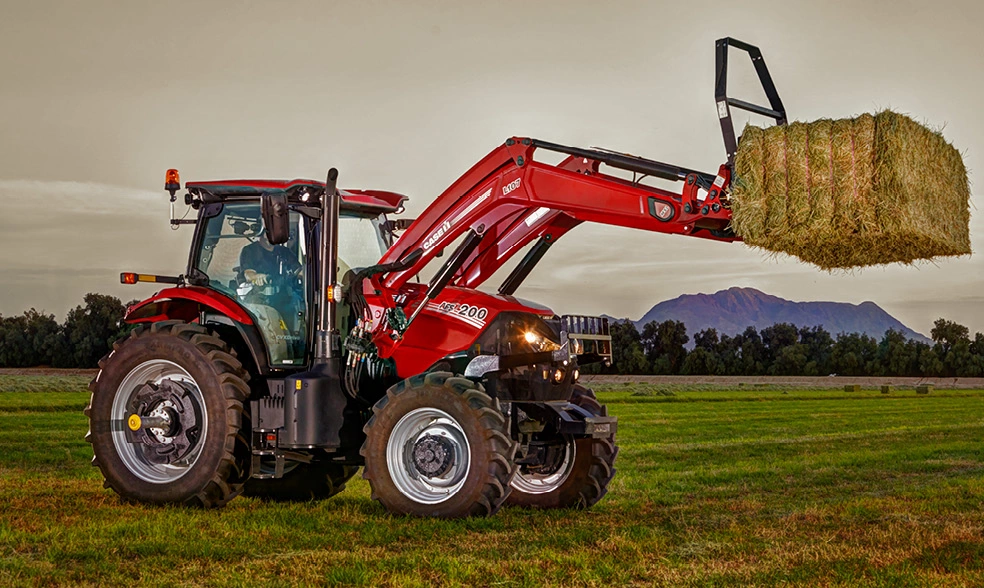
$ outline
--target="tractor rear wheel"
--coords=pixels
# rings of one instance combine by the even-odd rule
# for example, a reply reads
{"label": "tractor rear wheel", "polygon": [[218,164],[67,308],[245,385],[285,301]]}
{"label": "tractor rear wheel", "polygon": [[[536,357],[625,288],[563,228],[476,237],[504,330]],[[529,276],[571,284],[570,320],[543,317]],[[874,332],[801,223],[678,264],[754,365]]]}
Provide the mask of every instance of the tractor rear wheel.
{"label": "tractor rear wheel", "polygon": [[345,490],[345,485],[359,470],[358,466],[337,464],[327,461],[315,461],[308,464],[300,463],[285,473],[281,478],[271,479],[262,479],[252,478],[245,484],[244,495],[264,500],[283,501],[303,501],[327,499]]}
{"label": "tractor rear wheel", "polygon": [[91,400],[84,412],[88,416],[90,430],[85,439],[93,445],[93,464],[101,469],[106,485],[126,500],[158,504],[183,504],[207,507],[222,506],[240,493],[249,475],[251,454],[249,444],[242,432],[251,429],[243,406],[249,392],[246,382],[248,375],[227,345],[200,325],[176,321],[166,321],[138,327],[126,338],[115,343],[111,352],[99,362],[100,371],[90,384]]}
{"label": "tractor rear wheel", "polygon": [[[556,462],[550,467],[534,470],[523,464],[512,482],[512,491],[507,500],[510,505],[539,508],[587,508],[593,506],[607,493],[609,485],[615,474],[614,462],[618,452],[614,435],[606,438],[584,438],[558,437],[557,441],[563,450],[554,452]],[[587,410],[594,415],[607,415],[607,409],[598,402],[592,390],[575,384],[570,402]]]}
{"label": "tractor rear wheel", "polygon": [[447,518],[491,515],[498,511],[508,495],[510,481],[516,470],[513,460],[517,445],[508,437],[507,421],[498,402],[487,395],[480,385],[447,372],[433,372],[411,378],[393,386],[373,408],[373,415],[364,428],[367,437],[361,451],[365,461],[363,477],[369,481],[373,497],[392,513]]}

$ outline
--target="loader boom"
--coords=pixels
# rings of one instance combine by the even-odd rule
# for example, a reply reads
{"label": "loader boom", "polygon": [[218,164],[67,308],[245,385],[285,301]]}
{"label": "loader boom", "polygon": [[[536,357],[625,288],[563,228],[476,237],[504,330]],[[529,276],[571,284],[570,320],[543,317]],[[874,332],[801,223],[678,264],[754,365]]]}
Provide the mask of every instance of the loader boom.
{"label": "loader boom", "polygon": [[[396,290],[421,270],[432,258],[470,228],[486,235],[451,280],[454,285],[471,288],[479,286],[524,246],[536,239],[544,240],[543,250],[581,222],[593,222],[672,234],[688,235],[723,241],[737,240],[727,227],[732,216],[726,194],[730,181],[730,168],[723,166],[713,175],[633,156],[592,149],[575,148],[515,136],[490,153],[442,193],[387,252],[379,264],[392,263],[419,249],[423,254],[408,268],[390,273],[381,280],[383,286]],[[648,175],[683,182],[679,194],[641,183]],[[538,149],[570,155],[556,166],[533,159]],[[633,172],[632,181],[602,172],[602,165]]]}

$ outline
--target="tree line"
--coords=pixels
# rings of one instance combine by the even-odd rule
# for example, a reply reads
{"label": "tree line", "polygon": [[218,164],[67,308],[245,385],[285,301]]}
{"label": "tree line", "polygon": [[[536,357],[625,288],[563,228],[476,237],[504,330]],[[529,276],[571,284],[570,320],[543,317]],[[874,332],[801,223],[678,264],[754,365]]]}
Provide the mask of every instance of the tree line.
{"label": "tree line", "polygon": [[[689,337],[684,322],[671,320],[647,323],[640,332],[631,321],[612,322],[613,365],[604,371],[621,374],[821,376],[831,374],[849,376],[984,377],[984,334],[978,333],[971,339],[968,327],[942,318],[935,321],[931,334],[933,344],[908,338],[901,332],[889,329],[879,341],[863,333],[841,333],[834,337],[821,326],[802,327],[780,322],[759,331],[751,326],[733,337],[710,328],[694,333],[693,347],[688,350]],[[92,368],[131,327],[121,322],[126,307],[119,299],[108,295],[88,293],[82,303],[68,313],[64,322],[58,324],[53,315],[31,309],[18,316],[0,317],[0,368],[47,366],[62,368]]]}
{"label": "tree line", "polygon": [[713,327],[694,333],[693,347],[687,350],[689,338],[684,322],[671,320],[645,323],[641,333],[631,321],[617,321],[610,324],[613,343],[613,366],[607,371],[622,374],[819,376],[834,374],[846,376],[977,377],[984,376],[984,334],[977,332],[972,340],[968,327],[942,318],[935,321],[931,334],[933,344],[908,338],[897,330],[888,330],[880,340],[865,334],[841,333],[834,337],[821,326],[801,327],[786,323],[778,323],[758,331],[750,325],[743,333],[732,336],[718,333]]}
{"label": "tree line", "polygon": [[0,314],[0,367],[12,368],[46,366],[62,368],[95,368],[98,362],[111,348],[113,342],[127,332],[130,327],[121,323],[126,308],[119,299],[108,295],[90,293],[85,295],[82,305],[78,305],[68,313],[64,322],[58,324],[53,315],[32,308],[18,316],[4,317]]}

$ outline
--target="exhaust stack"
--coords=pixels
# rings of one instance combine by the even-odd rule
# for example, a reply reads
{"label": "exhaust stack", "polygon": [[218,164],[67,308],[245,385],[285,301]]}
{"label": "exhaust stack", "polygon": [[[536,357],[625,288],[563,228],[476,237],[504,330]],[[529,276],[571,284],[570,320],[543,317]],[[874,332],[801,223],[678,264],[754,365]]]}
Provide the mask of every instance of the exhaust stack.
{"label": "exhaust stack", "polygon": [[284,430],[279,440],[279,447],[295,449],[325,448],[332,449],[341,446],[340,431],[347,399],[341,387],[341,360],[340,337],[337,329],[335,308],[338,302],[337,273],[338,225],[340,198],[336,188],[338,170],[332,167],[328,172],[322,204],[319,287],[320,299],[312,369],[289,377],[285,381]]}
{"label": "exhaust stack", "polygon": [[337,236],[340,205],[340,196],[337,191],[337,182],[338,172],[336,168],[332,168],[328,171],[322,203],[322,215],[320,247],[321,261],[319,291],[322,296],[319,306],[320,310],[318,320],[314,361],[316,365],[328,363],[328,359],[338,359],[340,355],[340,346],[335,310],[339,293],[337,286],[337,262],[338,240]]}

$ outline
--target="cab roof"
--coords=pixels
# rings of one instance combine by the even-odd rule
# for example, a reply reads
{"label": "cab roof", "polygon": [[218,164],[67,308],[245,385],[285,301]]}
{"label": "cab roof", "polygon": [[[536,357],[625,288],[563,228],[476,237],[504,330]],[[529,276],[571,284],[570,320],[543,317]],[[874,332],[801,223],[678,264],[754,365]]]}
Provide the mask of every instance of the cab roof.
{"label": "cab roof", "polygon": [[[187,182],[184,187],[190,192],[206,200],[224,201],[230,199],[247,199],[259,197],[263,192],[278,191],[285,191],[291,201],[316,203],[324,192],[325,183],[313,180],[295,179],[293,180],[227,180]],[[398,193],[376,190],[339,189],[343,208],[351,209],[368,208],[386,212],[395,212],[401,209],[408,197]],[[309,198],[301,200],[306,193]]]}

